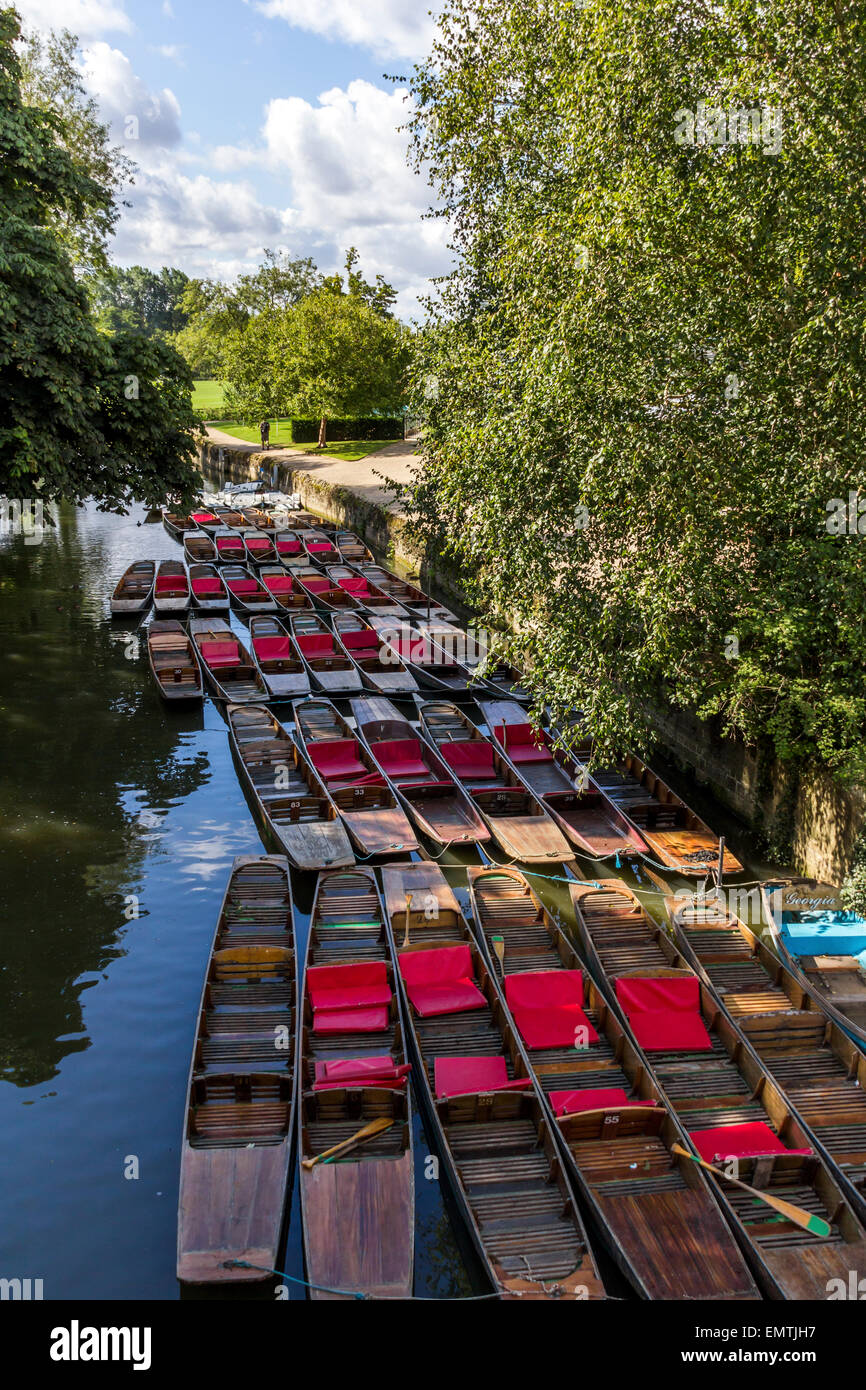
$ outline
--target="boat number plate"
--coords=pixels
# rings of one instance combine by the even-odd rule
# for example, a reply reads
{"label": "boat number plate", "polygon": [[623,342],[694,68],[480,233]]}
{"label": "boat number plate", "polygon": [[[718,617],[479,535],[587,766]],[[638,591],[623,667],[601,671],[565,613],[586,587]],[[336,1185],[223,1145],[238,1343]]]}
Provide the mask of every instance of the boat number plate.
{"label": "boat number plate", "polygon": [[620,1115],[616,1113],[604,1115],[604,1126],[619,1124],[620,1120]]}

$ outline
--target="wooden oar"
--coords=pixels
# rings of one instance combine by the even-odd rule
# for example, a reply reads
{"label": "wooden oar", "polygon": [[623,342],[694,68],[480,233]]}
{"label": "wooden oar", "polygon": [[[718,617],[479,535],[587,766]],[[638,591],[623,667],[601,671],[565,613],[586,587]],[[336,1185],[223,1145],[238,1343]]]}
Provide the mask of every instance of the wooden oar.
{"label": "wooden oar", "polygon": [[342,1153],[391,1127],[395,1123],[395,1119],[379,1118],[369,1123],[349,1138],[312,1158],[302,1160],[302,1166],[306,1169],[311,1169],[320,1162],[333,1156]]}
{"label": "wooden oar", "polygon": [[707,1171],[749,1193],[754,1197],[777,1210],[789,1220],[814,1234],[825,1237],[831,1234],[832,1227],[821,1218],[793,1204],[755,1188],[735,1178],[691,1153],[675,1142],[672,1146],[672,1152],[677,1155],[688,1158]]}
{"label": "wooden oar", "polygon": [[504,979],[505,943],[502,936],[497,935],[490,938],[490,944],[493,951],[499,962],[501,975]]}

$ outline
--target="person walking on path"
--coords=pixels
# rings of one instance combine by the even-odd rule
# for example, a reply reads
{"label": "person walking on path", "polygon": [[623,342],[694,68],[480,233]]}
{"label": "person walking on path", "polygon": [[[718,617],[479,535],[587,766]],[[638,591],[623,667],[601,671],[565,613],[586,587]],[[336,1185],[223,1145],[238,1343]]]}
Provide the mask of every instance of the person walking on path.
{"label": "person walking on path", "polygon": [[260,424],[260,429],[261,441],[263,450],[269,449],[269,436],[270,428],[268,420],[263,420]]}

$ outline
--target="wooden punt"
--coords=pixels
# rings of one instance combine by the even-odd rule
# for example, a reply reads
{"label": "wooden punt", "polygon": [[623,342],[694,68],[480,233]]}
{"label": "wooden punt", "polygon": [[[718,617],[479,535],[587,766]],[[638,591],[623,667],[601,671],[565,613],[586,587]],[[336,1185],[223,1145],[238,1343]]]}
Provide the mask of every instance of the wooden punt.
{"label": "wooden punt", "polygon": [[830,1158],[854,1190],[849,1192],[862,1219],[866,1218],[866,1052],[831,1017],[817,994],[792,971],[717,897],[697,896],[689,900],[669,895],[663,901],[678,945],[694,970],[715,991],[727,1013],[743,1033],[809,1129],[824,1154]]}
{"label": "wooden punt", "polygon": [[183,537],[184,556],[189,564],[216,564],[216,548],[212,537],[204,530],[187,531]]}
{"label": "wooden punt", "polygon": [[224,565],[222,575],[230,596],[231,603],[245,614],[277,612],[278,608],[276,600],[256,575],[246,565]]}
{"label": "wooden punt", "polygon": [[312,604],[309,596],[299,585],[293,575],[280,565],[264,565],[258,571],[258,577],[260,582],[275,601],[278,609],[290,612],[305,611],[312,611]]}
{"label": "wooden punt", "polygon": [[224,523],[221,516],[215,511],[210,509],[199,508],[188,515],[186,519],[188,526],[198,531],[212,532]]}
{"label": "wooden punt", "polygon": [[246,549],[240,531],[224,525],[214,532],[214,542],[217,553],[217,564],[244,564],[246,560]]}
{"label": "wooden punt", "polygon": [[[555,1005],[545,1003],[544,1027],[554,1025],[547,1039],[531,1031],[527,1040],[511,1017],[520,1045],[545,1100],[549,1122],[558,1134],[574,1182],[592,1214],[594,1225],[616,1263],[643,1299],[758,1299],[758,1291],[728,1226],[711,1184],[692,1160],[674,1154],[672,1145],[688,1141],[610,1005],[588,974],[585,965],[519,870],[471,867],[468,871],[472,909],[489,965],[504,991],[518,1002],[526,988],[553,1000],[566,998],[561,972],[576,972],[566,977],[576,1003],[565,1007],[565,1040],[556,1037]],[[581,996],[582,1018],[589,1024],[587,1045],[577,1048],[569,1037]],[[521,990],[521,975],[532,975]]]}
{"label": "wooden punt", "polygon": [[148,660],[152,676],[161,696],[169,703],[183,703],[202,700],[203,696],[203,678],[195,648],[183,625],[175,619],[153,621],[147,630]]}
{"label": "wooden punt", "polygon": [[230,604],[228,591],[219,570],[216,566],[202,563],[189,565],[189,575],[192,606],[196,611],[209,612],[228,611]]}
{"label": "wooden punt", "polygon": [[389,617],[368,609],[367,617],[379,634],[383,645],[402,661],[421,687],[434,692],[448,695],[453,699],[470,700],[476,695],[490,693],[483,680],[475,678],[466,666],[456,660],[412,622]]}
{"label": "wooden punt", "polygon": [[[719,839],[711,830],[662,779],[634,755],[629,754],[616,767],[593,770],[592,779],[643,837],[662,864],[687,876],[706,877],[707,869],[718,863]],[[743,866],[727,847],[724,853],[723,873],[727,875],[741,873]]]}
{"label": "wooden punt", "polygon": [[352,865],[355,859],[344,825],[322,782],[286,730],[265,707],[257,705],[230,705],[226,712],[231,744],[245,789],[252,801],[260,826],[287,855],[292,865],[303,872]]}
{"label": "wooden punt", "polygon": [[368,562],[374,562],[374,557],[371,551],[354,532],[343,530],[337,530],[334,540],[336,548],[343,561],[349,564]]}
{"label": "wooden punt", "polygon": [[276,699],[290,699],[308,696],[310,692],[310,684],[307,669],[297,652],[287,630],[277,618],[263,615],[250,617],[249,625],[253,658],[270,696]]}
{"label": "wooden punt", "polygon": [[[602,1299],[605,1291],[551,1125],[495,983],[443,873],[434,863],[392,865],[382,870],[387,917],[396,948],[405,1017],[421,1086],[419,1095],[449,1183],[475,1249],[494,1291],[509,1299]],[[450,958],[463,974],[459,986],[472,999],[460,1012],[434,1013],[418,993],[418,979],[429,967],[422,954],[444,949],[458,953]]]}
{"label": "wooden punt", "polygon": [[277,555],[273,539],[269,534],[260,530],[250,528],[238,532],[244,544],[246,555],[246,563],[251,566],[272,565],[277,564]]}
{"label": "wooden punt", "polygon": [[[826,1299],[831,1278],[847,1279],[851,1269],[866,1275],[866,1234],[844,1189],[844,1181],[811,1141],[809,1133],[766,1068],[710,990],[694,972],[667,932],[651,919],[633,893],[619,880],[602,880],[598,886],[569,885],[583,951],[598,982],[636,1042],[644,1062],[689,1137],[691,1147],[721,1166],[735,1158],[739,1179],[809,1211],[830,1224],[830,1236],[821,1236],[783,1219],[740,1190],[718,1181],[717,1194],[762,1290],[774,1299]],[[634,998],[639,993],[645,1005],[675,991],[688,997],[689,1005],[635,1008]],[[633,997],[623,1008],[619,998],[629,991]]]}
{"label": "wooden punt", "polygon": [[241,512],[238,510],[227,507],[217,507],[213,509],[219,517],[220,521],[222,527],[240,530],[246,527],[248,523]]}
{"label": "wooden punt", "polygon": [[188,627],[209,687],[216,698],[238,703],[259,703],[268,700],[268,690],[248,651],[228,623],[216,617],[203,618],[191,618]]}
{"label": "wooden punt", "polygon": [[365,687],[384,695],[411,696],[419,690],[414,677],[399,658],[389,649],[384,649],[381,637],[363,615],[355,613],[335,613],[331,619],[337,645],[355,666]]}
{"label": "wooden punt", "polygon": [[351,566],[344,564],[331,564],[325,566],[325,571],[333,586],[342,589],[356,599],[365,611],[391,616],[394,620],[408,617],[408,613],[404,606],[384,591],[371,584],[365,577],[357,574]]}
{"label": "wooden punt", "polygon": [[266,511],[256,506],[249,506],[239,509],[246,525],[260,530],[275,532],[277,528],[275,522]]}
{"label": "wooden punt", "polygon": [[835,886],[805,878],[770,880],[760,887],[765,922],[778,952],[788,966],[818,997],[831,1018],[861,1043],[866,1043],[866,970],[862,953],[866,944],[866,922],[855,913],[847,911]]}
{"label": "wooden punt", "polygon": [[365,747],[331,702],[324,698],[295,701],[294,714],[297,735],[308,758],[312,762],[340,813],[359,854],[363,856],[408,853],[419,848],[410,824],[396,797]]}
{"label": "wooden punt", "polygon": [[199,528],[192,526],[186,517],[180,514],[164,511],[161,516],[165,530],[175,539],[182,542],[184,534],[190,530]]}
{"label": "wooden punt", "polygon": [[292,566],[292,572],[316,608],[328,613],[343,610],[360,610],[361,603],[347,591],[333,584],[329,577],[313,565],[308,564],[304,566]]}
{"label": "wooden punt", "polygon": [[[306,1269],[312,1300],[339,1298],[337,1291],[381,1298],[408,1298],[412,1296],[414,1255],[414,1185],[410,1074],[393,952],[374,875],[367,869],[321,873],[313,904],[303,998],[300,1055],[301,1097],[299,1139],[301,1160],[309,1160],[348,1139],[373,1120],[390,1120],[391,1126],[339,1157],[300,1170],[300,1190]],[[342,1000],[360,997],[371,1000],[367,1008],[344,1006]]]}
{"label": "wooden punt", "polygon": [[[190,1072],[182,1151],[178,1216],[177,1279],[186,1284],[263,1281],[276,1266],[286,1204],[295,1125],[298,998],[298,967],[288,864],[284,857],[244,856],[235,860],[220,914],[205,980]],[[230,1261],[244,1261],[259,1268],[231,1268]]]}
{"label": "wooden punt", "polygon": [[307,563],[307,557],[299,536],[293,530],[279,530],[273,537],[275,548],[279,562],[287,568],[299,566],[306,567]]}
{"label": "wooden punt", "polygon": [[139,615],[147,611],[152,603],[156,571],[156,563],[151,560],[139,560],[130,565],[121,577],[110,600],[110,609],[112,616],[120,617],[132,615]]}
{"label": "wooden punt", "polygon": [[440,753],[486,823],[498,845],[512,858],[527,863],[567,862],[573,859],[573,850],[535,795],[530,791],[494,744],[482,734],[475,724],[454,705],[444,701],[420,701],[417,696],[422,731]]}
{"label": "wooden punt", "polygon": [[313,528],[300,528],[297,533],[308,559],[315,564],[326,564],[337,560],[338,556],[333,537],[325,534],[321,529]]}
{"label": "wooden punt", "polygon": [[342,695],[358,693],[364,687],[358,667],[338,641],[326,622],[311,611],[298,613],[290,618],[290,625],[296,648],[307,672],[312,687],[330,695]]}
{"label": "wooden punt", "polygon": [[420,830],[438,845],[485,843],[491,838],[489,829],[441,757],[422,737],[418,728],[402,717],[389,700],[381,697],[358,697],[349,702],[358,733],[406,812]]}
{"label": "wooden punt", "polygon": [[190,605],[190,596],[189,579],[185,565],[180,561],[165,560],[159,563],[156,573],[153,595],[154,613],[160,616],[186,613]]}
{"label": "wooden punt", "polygon": [[412,614],[426,619],[454,623],[458,621],[457,616],[443,604],[433,599],[417,586],[373,562],[361,561],[354,565],[356,572],[366,578],[368,582],[397,600]]}
{"label": "wooden punt", "polygon": [[647,843],[625,817],[592,782],[585,768],[565,749],[557,747],[548,731],[532,726],[524,709],[513,701],[479,701],[479,707],[495,743],[522,782],[537,797],[571,843],[584,854],[597,859],[617,855],[628,857],[649,852]]}

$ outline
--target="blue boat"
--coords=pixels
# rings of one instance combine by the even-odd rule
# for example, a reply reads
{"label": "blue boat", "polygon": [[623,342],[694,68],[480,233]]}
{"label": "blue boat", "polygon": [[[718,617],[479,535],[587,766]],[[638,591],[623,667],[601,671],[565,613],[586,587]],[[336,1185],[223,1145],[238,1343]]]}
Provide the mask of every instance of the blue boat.
{"label": "blue boat", "polygon": [[781,958],[800,975],[821,1000],[830,1015],[852,1036],[866,1043],[866,917],[844,906],[838,887],[803,878],[770,880],[761,887],[766,924]]}

